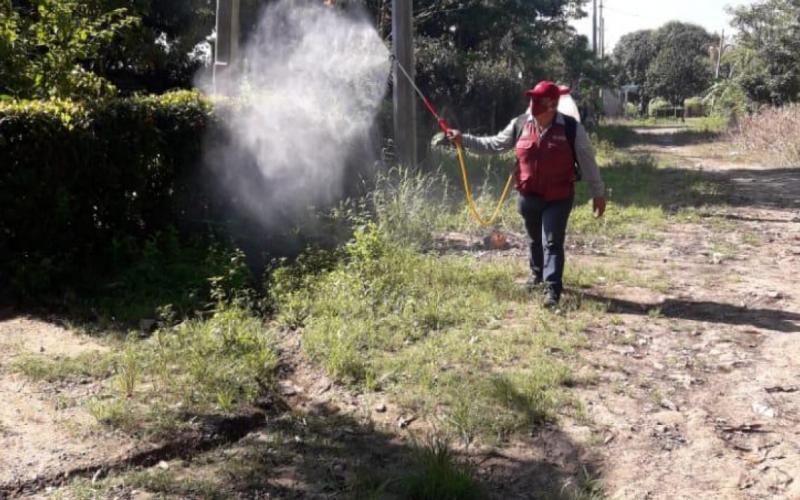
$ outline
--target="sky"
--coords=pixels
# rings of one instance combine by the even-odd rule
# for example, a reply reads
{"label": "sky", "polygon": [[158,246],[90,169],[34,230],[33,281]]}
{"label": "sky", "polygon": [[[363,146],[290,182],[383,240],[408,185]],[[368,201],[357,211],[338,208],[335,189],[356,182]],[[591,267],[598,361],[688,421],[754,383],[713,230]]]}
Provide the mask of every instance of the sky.
{"label": "sky", "polygon": [[[636,30],[657,28],[669,21],[676,20],[698,24],[714,34],[724,29],[727,35],[733,31],[730,25],[730,17],[724,7],[751,4],[757,0],[603,0],[606,29],[606,53],[610,52],[619,38],[625,34]],[[590,14],[586,18],[572,22],[578,32],[587,36],[591,42],[591,18],[592,0],[589,0],[585,9]]]}

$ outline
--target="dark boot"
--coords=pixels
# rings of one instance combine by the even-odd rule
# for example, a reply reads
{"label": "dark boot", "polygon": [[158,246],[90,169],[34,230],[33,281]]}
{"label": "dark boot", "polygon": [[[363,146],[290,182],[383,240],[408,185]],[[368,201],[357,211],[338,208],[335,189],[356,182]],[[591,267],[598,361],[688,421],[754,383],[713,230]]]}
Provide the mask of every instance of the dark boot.
{"label": "dark boot", "polygon": [[554,288],[548,287],[545,291],[544,307],[549,309],[553,309],[557,307],[560,301],[560,295]]}

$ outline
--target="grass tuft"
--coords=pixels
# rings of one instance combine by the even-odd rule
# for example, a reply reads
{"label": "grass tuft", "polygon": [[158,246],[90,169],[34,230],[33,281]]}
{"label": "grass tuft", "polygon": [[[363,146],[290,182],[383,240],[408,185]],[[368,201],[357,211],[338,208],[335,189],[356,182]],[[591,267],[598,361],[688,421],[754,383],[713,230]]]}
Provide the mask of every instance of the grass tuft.
{"label": "grass tuft", "polygon": [[417,447],[410,473],[401,480],[401,489],[404,493],[404,498],[416,500],[476,500],[487,497],[479,483],[474,479],[469,467],[459,461],[454,455],[448,443],[440,438],[432,438],[426,445]]}
{"label": "grass tuft", "polygon": [[198,415],[231,413],[253,402],[273,385],[274,373],[278,360],[274,347],[275,335],[248,308],[235,303],[220,303],[210,317],[187,320],[171,327],[160,329],[149,339],[129,338],[116,363],[116,375],[105,393],[92,402],[90,410],[99,421],[134,433],[159,434],[181,426],[186,420]]}
{"label": "grass tuft", "polygon": [[96,351],[90,351],[73,357],[53,358],[37,354],[24,355],[15,360],[11,368],[36,381],[55,382],[76,382],[85,379],[105,379],[113,373],[115,362],[115,354]]}

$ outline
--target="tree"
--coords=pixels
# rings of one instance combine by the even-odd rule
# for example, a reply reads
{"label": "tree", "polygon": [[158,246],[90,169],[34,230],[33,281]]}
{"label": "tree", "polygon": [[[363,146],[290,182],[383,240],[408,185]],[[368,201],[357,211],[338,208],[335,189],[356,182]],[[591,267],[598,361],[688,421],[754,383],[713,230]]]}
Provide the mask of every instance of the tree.
{"label": "tree", "polygon": [[[203,64],[210,63],[210,58],[204,61],[201,47],[211,48],[206,43],[207,37],[212,34],[214,27],[216,0],[102,0],[109,8],[125,2],[132,14],[142,19],[135,30],[129,30],[123,38],[113,45],[106,48],[94,66],[96,71],[115,83],[125,93],[140,91],[156,93],[173,88],[187,88],[192,86],[194,76]],[[256,0],[245,0],[243,4],[249,7]],[[256,18],[249,15],[246,19]]]}
{"label": "tree", "polygon": [[649,94],[665,98],[674,106],[681,106],[685,99],[704,93],[712,79],[712,68],[706,57],[684,53],[678,45],[671,45],[661,49],[648,68],[647,72],[646,87]]}
{"label": "tree", "polygon": [[674,21],[666,24],[654,32],[652,36],[654,46],[657,53],[647,69],[645,87],[647,93],[667,99],[673,106],[680,106],[685,99],[703,93],[712,84],[713,74],[708,49],[715,42],[714,37],[703,28],[692,24]]}
{"label": "tree", "polygon": [[643,86],[646,81],[647,70],[657,53],[652,30],[642,30],[623,35],[615,46],[612,56],[618,68],[615,80],[618,85],[624,85],[631,84]]}
{"label": "tree", "polygon": [[735,78],[752,100],[763,103],[782,104],[800,99],[800,2],[793,0],[763,0],[752,5],[738,7],[732,11],[734,18],[732,23],[739,31],[737,46],[733,54]]}
{"label": "tree", "polygon": [[[199,49],[213,30],[216,0],[83,0],[0,0],[0,93],[22,96],[40,97],[49,93],[40,91],[48,87],[53,95],[83,94],[81,88],[86,87],[86,96],[113,93],[118,89],[126,94],[139,91],[160,92],[172,88],[189,88],[197,71],[204,62]],[[242,4],[254,11],[263,3],[259,0],[244,0]],[[74,78],[71,91],[66,91],[67,81]],[[53,78],[62,79],[58,84]]]}
{"label": "tree", "polygon": [[3,15],[0,26],[0,53],[8,54],[0,65],[0,93],[20,97],[98,97],[116,92],[113,84],[90,68],[91,62],[98,60],[102,51],[123,33],[137,24],[139,20],[124,8],[102,9],[98,2],[71,0],[32,0],[17,6],[7,0],[3,0],[0,11]]}
{"label": "tree", "polygon": [[[417,68],[421,87],[440,103],[459,108],[458,117],[471,124],[483,123],[487,130],[496,128],[516,113],[524,104],[521,90],[545,78],[572,84],[582,77],[594,77],[602,74],[598,69],[584,37],[580,37],[569,25],[569,19],[580,15],[585,0],[530,0],[522,2],[515,0],[416,0],[415,5],[415,19]],[[379,18],[381,10],[372,0],[373,15]]]}
{"label": "tree", "polygon": [[642,30],[623,35],[615,46],[612,57],[616,68],[616,75],[615,80],[618,86],[634,84],[639,87],[640,109],[642,113],[646,112],[645,108],[650,99],[647,93],[647,71],[657,54],[656,46],[652,30]]}
{"label": "tree", "polygon": [[657,52],[670,47],[685,51],[687,55],[702,56],[708,57],[709,53],[709,48],[717,39],[702,27],[691,23],[686,23],[672,20],[653,32],[653,41]]}
{"label": "tree", "polygon": [[21,46],[25,41],[20,39],[20,16],[12,7],[11,0],[0,0],[0,94],[10,93],[15,89],[21,88],[27,85],[23,75],[25,60]]}
{"label": "tree", "polygon": [[643,30],[624,35],[616,45],[613,54],[613,58],[616,69],[616,83],[620,85],[634,84],[638,86],[642,113],[646,112],[646,107],[651,97],[662,97],[677,107],[687,98],[703,93],[712,83],[711,63],[708,50],[715,38],[704,29],[696,25],[674,21],[666,24],[656,30]]}

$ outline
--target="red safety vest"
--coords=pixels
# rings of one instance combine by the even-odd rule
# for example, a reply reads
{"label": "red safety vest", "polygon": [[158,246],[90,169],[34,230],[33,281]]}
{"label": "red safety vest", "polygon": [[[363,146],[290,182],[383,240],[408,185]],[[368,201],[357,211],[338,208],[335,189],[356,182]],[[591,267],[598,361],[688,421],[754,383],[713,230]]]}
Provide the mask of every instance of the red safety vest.
{"label": "red safety vest", "polygon": [[565,126],[554,121],[539,143],[539,139],[532,121],[526,124],[525,128],[516,145],[517,168],[515,173],[517,190],[521,193],[541,196],[546,201],[554,201],[566,199],[574,195],[576,175],[574,154],[567,138]]}

